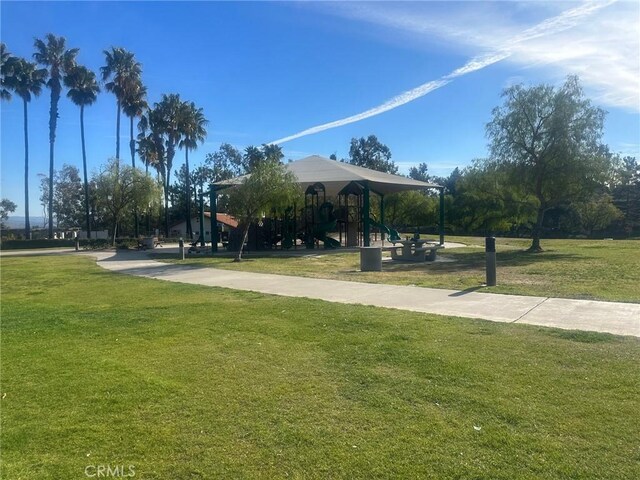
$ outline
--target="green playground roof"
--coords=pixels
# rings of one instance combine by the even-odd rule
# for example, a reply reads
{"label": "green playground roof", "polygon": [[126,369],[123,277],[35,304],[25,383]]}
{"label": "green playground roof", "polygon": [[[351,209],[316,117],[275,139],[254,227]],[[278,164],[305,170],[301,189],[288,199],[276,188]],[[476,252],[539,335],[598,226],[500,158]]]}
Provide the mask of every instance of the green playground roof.
{"label": "green playground roof", "polygon": [[[436,188],[443,188],[439,185],[420,181],[398,175],[389,174],[329,159],[318,155],[314,155],[284,165],[296,176],[301,187],[304,191],[308,186],[318,183],[323,184],[328,195],[335,195],[352,182],[362,184],[366,182],[371,190],[379,194],[386,194],[409,190],[416,190]],[[231,186],[241,183],[243,176],[225,181],[217,182],[218,186]]]}

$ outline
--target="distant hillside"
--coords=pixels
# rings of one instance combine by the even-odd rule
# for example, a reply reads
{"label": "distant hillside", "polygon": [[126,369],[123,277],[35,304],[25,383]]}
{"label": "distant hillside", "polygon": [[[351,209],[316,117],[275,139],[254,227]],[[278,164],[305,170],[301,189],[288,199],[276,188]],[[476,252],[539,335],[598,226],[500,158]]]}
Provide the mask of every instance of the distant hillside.
{"label": "distant hillside", "polygon": [[[8,228],[24,228],[25,222],[25,217],[23,216],[12,215],[5,223]],[[32,228],[42,228],[46,226],[46,221],[45,217],[41,216],[31,216],[30,219]]]}

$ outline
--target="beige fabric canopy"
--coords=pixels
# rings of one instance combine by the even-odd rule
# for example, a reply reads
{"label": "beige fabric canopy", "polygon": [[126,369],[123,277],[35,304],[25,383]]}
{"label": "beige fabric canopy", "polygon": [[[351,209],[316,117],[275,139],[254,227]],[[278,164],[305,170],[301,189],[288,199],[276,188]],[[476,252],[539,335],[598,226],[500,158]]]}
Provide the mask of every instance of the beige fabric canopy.
{"label": "beige fabric canopy", "polygon": [[[382,195],[408,190],[416,190],[442,187],[440,185],[424,182],[401,176],[389,174],[329,159],[318,155],[314,155],[286,164],[286,168],[294,174],[303,190],[316,183],[323,183],[327,195],[334,196],[351,182],[368,183],[370,190]],[[240,183],[243,177],[239,177],[227,181],[219,182],[219,186],[230,186]]]}

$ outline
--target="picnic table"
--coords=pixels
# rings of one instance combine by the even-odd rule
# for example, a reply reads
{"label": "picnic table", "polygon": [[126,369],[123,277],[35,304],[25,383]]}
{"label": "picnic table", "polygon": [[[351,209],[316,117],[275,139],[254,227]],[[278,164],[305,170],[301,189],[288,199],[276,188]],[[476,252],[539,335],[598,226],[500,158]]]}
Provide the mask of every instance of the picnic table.
{"label": "picnic table", "polygon": [[137,241],[137,246],[138,250],[154,249],[154,248],[163,246],[161,241],[157,237],[153,237],[139,237]]}
{"label": "picnic table", "polygon": [[393,240],[394,246],[384,247],[383,250],[391,252],[391,257],[393,260],[418,262],[433,261],[436,259],[436,253],[442,246],[432,241],[420,239]]}

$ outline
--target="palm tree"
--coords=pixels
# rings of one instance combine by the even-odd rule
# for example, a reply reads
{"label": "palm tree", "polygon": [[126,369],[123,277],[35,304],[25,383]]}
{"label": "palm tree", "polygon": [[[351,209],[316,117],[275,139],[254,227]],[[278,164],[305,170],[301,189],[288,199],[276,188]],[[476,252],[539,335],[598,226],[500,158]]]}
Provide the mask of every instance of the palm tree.
{"label": "palm tree", "polygon": [[[149,110],[146,115],[143,114],[138,124],[139,133],[137,142],[138,146],[137,150],[139,155],[145,166],[145,171],[148,176],[149,166],[155,169],[159,178],[162,178],[162,184],[164,189],[165,181],[164,163],[165,153],[163,140],[159,127],[156,123],[157,115],[153,110]],[[151,230],[150,220],[151,212],[149,211],[147,217],[147,231]]]}
{"label": "palm tree", "polygon": [[0,42],[0,99],[5,100],[11,100],[11,95],[7,83],[13,74],[13,66],[17,58],[13,56],[9,53],[5,44]]}
{"label": "palm tree", "polygon": [[34,43],[36,51],[32,57],[40,64],[48,68],[49,79],[47,85],[51,92],[51,97],[49,117],[49,142],[50,146],[49,185],[49,229],[48,234],[49,238],[53,238],[53,204],[54,150],[55,138],[58,116],[58,104],[61,94],[63,77],[75,64],[75,59],[79,50],[78,48],[70,49],[66,49],[66,41],[64,37],[57,37],[50,33],[45,36],[46,42],[37,38]]}
{"label": "palm tree", "polygon": [[122,100],[122,110],[126,116],[130,118],[130,148],[132,165],[135,169],[135,160],[136,142],[134,136],[134,119],[138,117],[142,117],[143,113],[148,109],[148,104],[146,98],[147,88],[138,81],[129,85],[126,90],[125,95]]}
{"label": "palm tree", "polygon": [[69,89],[67,95],[72,101],[76,105],[80,107],[80,117],[81,137],[83,164],[85,201],[85,210],[87,234],[87,238],[91,238],[90,208],[89,203],[90,203],[87,168],[84,129],[84,108],[94,103],[100,90],[97,82],[95,73],[83,66],[76,66],[68,72],[64,79],[64,83]]}
{"label": "palm tree", "polygon": [[164,151],[165,155],[160,159],[162,162],[161,166],[163,174],[165,207],[164,216],[165,230],[165,234],[169,236],[168,210],[170,178],[172,168],[172,164],[176,149],[182,137],[181,124],[182,101],[180,99],[179,94],[163,94],[160,102],[154,104],[154,109],[149,113],[151,129],[156,137],[160,136],[163,140],[164,144]]}
{"label": "palm tree", "polygon": [[186,222],[187,236],[192,237],[191,212],[190,172],[188,152],[197,148],[198,143],[203,143],[206,138],[207,132],[205,127],[208,123],[204,116],[202,108],[197,108],[194,102],[183,102],[181,110],[181,124],[182,138],[178,146],[185,149],[186,183]]}
{"label": "palm tree", "polygon": [[265,160],[276,162],[280,163],[284,155],[282,151],[282,147],[276,144],[262,144],[262,150]]}
{"label": "palm tree", "polygon": [[32,98],[40,94],[48,73],[46,69],[38,69],[37,64],[29,62],[23,58],[16,58],[12,63],[12,70],[11,75],[3,78],[4,84],[8,89],[12,91],[23,100],[24,126],[25,158],[25,237],[30,240],[31,236],[29,208],[29,187],[28,183],[29,163],[28,120],[28,111],[27,106]]}
{"label": "palm tree", "polygon": [[[143,86],[138,77],[137,81],[132,82],[126,86],[125,93],[122,102],[122,107],[123,111],[130,119],[130,147],[132,166],[135,169],[135,160],[136,142],[134,136],[134,118],[141,117],[143,113],[148,107],[146,96],[147,89]],[[138,237],[139,233],[139,227],[138,212],[134,208],[134,220],[135,236]]]}
{"label": "palm tree", "polygon": [[140,63],[135,60],[134,54],[120,47],[111,47],[111,50],[105,50],[106,65],[100,68],[102,79],[105,82],[110,79],[105,85],[106,90],[113,93],[116,97],[117,101],[116,144],[116,158],[120,159],[120,117],[122,104],[128,90],[133,85],[140,83],[141,67]]}

